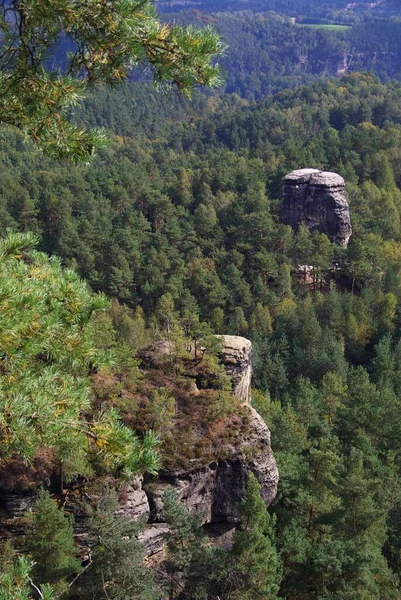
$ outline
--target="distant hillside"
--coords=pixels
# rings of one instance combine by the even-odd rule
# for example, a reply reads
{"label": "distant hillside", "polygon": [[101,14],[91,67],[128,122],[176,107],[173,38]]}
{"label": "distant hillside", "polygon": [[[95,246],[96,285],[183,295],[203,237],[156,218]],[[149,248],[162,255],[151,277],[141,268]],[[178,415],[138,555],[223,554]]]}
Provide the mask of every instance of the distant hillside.
{"label": "distant hillside", "polygon": [[205,12],[250,10],[257,11],[273,10],[291,16],[305,16],[322,18],[344,16],[369,12],[373,14],[379,13],[390,16],[398,14],[397,0],[356,0],[352,2],[345,0],[328,0],[324,1],[318,0],[159,0],[159,7],[165,11],[178,11],[184,8],[197,8]]}
{"label": "distant hillside", "polygon": [[225,83],[220,92],[235,93],[249,100],[257,99],[284,89],[332,76],[341,76],[348,72],[369,71],[377,75],[384,81],[391,79],[401,79],[401,22],[395,19],[376,19],[354,24],[348,27],[313,23],[305,17],[302,23],[294,23],[293,19],[273,12],[255,13],[245,11],[234,13],[203,13],[197,10],[178,12],[174,18],[186,24],[191,23],[196,25],[211,24],[219,31],[229,47],[221,61],[225,74]]}

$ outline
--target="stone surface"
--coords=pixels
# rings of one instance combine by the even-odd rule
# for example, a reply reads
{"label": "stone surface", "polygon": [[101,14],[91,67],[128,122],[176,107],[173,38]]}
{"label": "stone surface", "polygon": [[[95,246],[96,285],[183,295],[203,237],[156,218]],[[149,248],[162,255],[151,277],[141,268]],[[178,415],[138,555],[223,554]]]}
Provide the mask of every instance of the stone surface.
{"label": "stone surface", "polygon": [[138,536],[139,540],[143,543],[145,550],[146,556],[152,556],[163,552],[165,545],[165,534],[169,531],[169,527],[164,523],[156,523],[154,524],[146,525],[144,529],[140,532]]}
{"label": "stone surface", "polygon": [[223,335],[218,337],[222,340],[222,350],[220,356],[221,361],[224,365],[227,373],[231,378],[233,387],[233,393],[242,403],[250,403],[251,380],[252,374],[252,360],[253,356],[252,343],[247,339],[239,336]]}
{"label": "stone surface", "polygon": [[301,224],[305,224],[310,230],[317,230],[327,235],[330,240],[346,248],[352,233],[349,208],[345,193],[345,180],[336,173],[320,171],[315,169],[299,169],[288,174],[284,180],[282,214],[283,222],[297,230]]}
{"label": "stone surface", "polygon": [[150,509],[147,494],[141,489],[136,490],[129,486],[125,491],[123,499],[120,499],[120,507],[117,513],[131,521],[136,521],[140,519],[148,520],[150,513]]}
{"label": "stone surface", "polygon": [[381,66],[388,72],[392,70],[396,74],[397,63],[395,54],[391,52],[365,52],[363,53],[340,53],[328,56],[326,59],[323,70],[319,70],[319,74],[341,76],[349,72],[358,71],[380,71]]}
{"label": "stone surface", "polygon": [[31,511],[37,499],[37,494],[34,492],[26,492],[22,491],[21,493],[0,491],[0,506],[9,518],[17,518],[23,516],[27,511]]}
{"label": "stone surface", "polygon": [[[239,522],[237,505],[243,496],[249,470],[255,474],[261,486],[261,492],[266,505],[270,504],[277,494],[278,474],[275,460],[271,449],[269,429],[255,410],[250,405],[250,386],[252,370],[252,343],[240,336],[221,336],[222,349],[220,358],[233,382],[233,394],[244,404],[244,410],[248,412],[247,426],[234,445],[227,445],[219,456],[225,457],[203,465],[180,471],[161,471],[158,477],[144,482],[142,477],[133,478],[120,492],[118,513],[132,521],[145,521],[140,537],[150,560],[158,561],[165,547],[164,537],[168,529],[163,512],[163,493],[168,485],[175,487],[178,499],[193,513],[200,515],[206,530],[211,532],[213,542],[224,547],[229,546],[234,531]],[[25,512],[34,504],[39,483],[34,489],[24,489],[21,481],[18,489],[11,489],[0,481],[0,538],[10,536],[18,544],[22,548],[26,524]],[[103,488],[116,484],[111,479],[103,482],[94,480],[92,488],[88,482],[83,482],[75,488],[73,484],[65,490],[64,509],[74,517],[74,533],[82,558],[87,557],[87,514],[83,503],[88,501],[94,506],[102,493]],[[153,350],[148,359],[153,366],[155,358]],[[158,349],[162,355],[166,348],[162,343]],[[191,393],[195,395],[199,393],[194,383]]]}
{"label": "stone surface", "polygon": [[151,520],[155,522],[163,522],[163,492],[169,484],[177,489],[177,497],[192,513],[196,513],[201,517],[204,524],[229,523],[239,523],[237,504],[242,499],[246,485],[248,472],[253,471],[261,486],[261,493],[266,505],[270,504],[277,494],[278,472],[275,460],[270,446],[270,431],[258,413],[249,405],[249,423],[248,432],[241,441],[240,451],[231,458],[214,462],[204,467],[180,472],[159,474],[158,478],[143,486],[147,494],[151,511]]}

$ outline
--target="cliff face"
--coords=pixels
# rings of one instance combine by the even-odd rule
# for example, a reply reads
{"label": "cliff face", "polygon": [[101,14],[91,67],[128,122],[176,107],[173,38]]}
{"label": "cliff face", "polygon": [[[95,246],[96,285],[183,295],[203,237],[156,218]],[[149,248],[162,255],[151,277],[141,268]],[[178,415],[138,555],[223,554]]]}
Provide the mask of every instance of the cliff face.
{"label": "cliff face", "polygon": [[[247,426],[236,443],[228,443],[223,456],[198,468],[171,469],[160,472],[158,478],[145,480],[141,488],[146,494],[149,505],[149,520],[141,536],[149,554],[155,554],[163,549],[163,536],[167,529],[163,512],[163,492],[169,484],[177,489],[177,498],[192,512],[201,516],[206,529],[220,545],[229,544],[232,535],[239,522],[237,506],[244,494],[248,472],[252,471],[260,483],[262,496],[267,506],[273,501],[277,493],[278,473],[270,442],[270,431],[262,419],[251,405],[252,345],[250,341],[238,336],[220,336],[222,343],[220,359],[232,381],[233,395],[242,403],[247,419]],[[125,514],[128,518],[135,508],[127,505]]]}
{"label": "cliff face", "polygon": [[[228,428],[237,426],[235,436],[218,436],[220,447],[213,458],[210,452],[203,457],[192,459],[183,468],[171,466],[160,472],[157,478],[136,478],[126,486],[120,500],[119,513],[134,521],[141,519],[146,521],[141,537],[149,556],[164,550],[164,538],[167,528],[163,513],[163,492],[168,484],[176,488],[178,497],[191,511],[201,515],[206,530],[222,545],[227,544],[238,523],[237,505],[243,496],[249,471],[253,472],[261,485],[261,492],[266,505],[270,504],[277,494],[278,474],[275,460],[271,450],[269,429],[255,410],[250,406],[250,383],[252,371],[252,345],[250,341],[236,336],[222,336],[222,349],[220,359],[232,381],[234,401],[241,407],[242,425],[229,421]],[[9,480],[13,485],[4,480],[0,482],[0,537],[10,536],[18,546],[23,545],[23,537],[26,521],[24,516],[34,503],[37,489],[40,485],[51,486],[51,464],[46,468],[38,466],[29,479],[24,472],[18,477],[15,468]],[[75,488],[68,489],[65,499],[64,508],[75,516],[75,530],[78,543],[85,548],[85,518],[79,501],[85,499],[95,501],[102,487],[110,481],[93,481]],[[189,393],[194,412],[200,393],[195,384]]]}
{"label": "cliff face", "polygon": [[397,62],[395,54],[391,52],[365,52],[363,53],[347,53],[335,54],[327,57],[322,74],[332,76],[341,76],[349,72],[358,71],[370,71],[383,68],[390,72],[393,68],[395,75]]}
{"label": "cliff face", "polygon": [[352,231],[349,208],[345,195],[345,183],[343,178],[335,173],[319,171],[315,169],[300,169],[289,173],[284,180],[282,216],[283,222],[297,230],[300,225],[304,224],[311,230],[317,230],[327,235],[333,241],[344,247],[347,247]]}
{"label": "cliff face", "polygon": [[251,396],[252,361],[253,355],[252,344],[248,339],[238,336],[223,335],[225,336],[219,336],[222,342],[222,351],[220,357],[221,361],[224,365],[226,372],[230,377],[232,382],[234,396],[239,399],[242,403],[249,404]]}

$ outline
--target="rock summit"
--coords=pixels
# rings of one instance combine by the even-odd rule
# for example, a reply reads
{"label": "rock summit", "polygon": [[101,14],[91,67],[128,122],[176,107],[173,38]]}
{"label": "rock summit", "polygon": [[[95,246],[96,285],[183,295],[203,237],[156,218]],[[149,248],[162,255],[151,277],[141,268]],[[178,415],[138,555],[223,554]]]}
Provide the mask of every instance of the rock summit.
{"label": "rock summit", "polygon": [[345,194],[345,180],[337,173],[321,171],[314,169],[306,168],[292,171],[284,179],[283,202],[282,214],[283,222],[297,230],[302,223],[312,230],[316,230],[326,234],[330,240],[346,248],[352,233],[349,206]]}

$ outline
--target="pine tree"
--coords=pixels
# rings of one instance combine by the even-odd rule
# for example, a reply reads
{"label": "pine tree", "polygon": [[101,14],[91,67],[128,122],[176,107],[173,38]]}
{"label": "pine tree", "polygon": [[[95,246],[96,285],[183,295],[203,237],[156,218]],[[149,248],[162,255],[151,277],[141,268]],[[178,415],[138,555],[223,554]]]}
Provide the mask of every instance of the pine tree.
{"label": "pine tree", "polygon": [[32,563],[22,557],[13,557],[6,562],[2,562],[0,556],[0,600],[33,600],[39,597],[43,600],[56,600],[56,595],[52,587],[47,584],[36,586],[32,580]]}
{"label": "pine tree", "polygon": [[88,523],[88,541],[91,548],[91,563],[83,575],[78,581],[78,590],[85,598],[88,593],[90,598],[113,600],[160,600],[160,591],[156,584],[151,570],[144,564],[145,557],[143,548],[137,537],[140,527],[140,523],[130,521],[117,513],[118,504],[116,492],[110,489],[102,497],[96,509],[91,511],[91,515]]}
{"label": "pine tree", "polygon": [[108,306],[104,296],[93,294],[82,280],[73,271],[62,268],[60,260],[35,251],[36,237],[31,234],[10,234],[0,242],[0,295],[2,299],[2,308],[0,316],[0,412],[1,434],[0,463],[13,455],[31,461],[39,448],[52,448],[61,464],[69,462],[70,473],[88,472],[88,461],[101,467],[129,474],[142,469],[154,471],[158,468],[157,439],[149,431],[141,444],[134,431],[122,425],[117,412],[113,410],[97,413],[91,408],[89,372],[113,361],[109,353],[98,350],[93,341],[92,315]]}
{"label": "pine tree", "polygon": [[33,529],[28,540],[28,548],[34,561],[33,575],[35,582],[40,582],[56,584],[58,588],[62,588],[67,579],[81,570],[80,562],[76,557],[76,550],[73,537],[73,527],[72,518],[66,516],[61,508],[60,510],[47,491],[41,491],[35,506],[35,512],[33,520]]}
{"label": "pine tree", "polygon": [[[224,49],[220,39],[209,27],[199,30],[192,27],[172,26],[161,22],[157,16],[152,0],[115,0],[111,3],[88,0],[78,3],[73,0],[51,0],[44,2],[26,0],[0,3],[0,37],[2,41],[2,52],[0,58],[0,121],[18,127],[50,154],[84,160],[90,158],[93,148],[104,145],[106,135],[98,129],[88,132],[72,124],[68,117],[70,111],[83,97],[89,86],[100,81],[112,84],[125,80],[133,67],[140,65],[150,66],[158,83],[174,83],[183,93],[189,93],[195,84],[212,85],[219,84],[219,68],[211,61]],[[67,40],[72,44],[74,50],[69,52],[62,40]],[[52,53],[57,55],[57,60],[48,60]],[[56,69],[48,67],[56,62]]]}
{"label": "pine tree", "polygon": [[345,555],[341,579],[338,583],[338,589],[345,588],[344,598],[354,597],[359,598],[385,598],[390,600],[399,598],[400,591],[395,577],[389,568],[385,558],[382,553],[382,549],[386,536],[386,513],[384,501],[385,492],[382,488],[382,479],[365,467],[363,452],[358,449],[352,448],[346,464],[347,469],[342,484],[343,516],[339,523],[343,531],[343,546]]}
{"label": "pine tree", "polygon": [[260,495],[260,486],[255,476],[249,472],[247,486],[244,497],[239,506],[239,511],[241,522],[240,528],[235,534],[233,546],[230,553],[231,557],[231,571],[229,575],[228,587],[226,593],[221,597],[233,600],[276,600],[279,589],[281,576],[281,563],[275,545],[275,517],[269,514]]}
{"label": "pine tree", "polygon": [[214,574],[215,567],[212,559],[213,553],[201,528],[202,519],[197,515],[191,514],[188,509],[177,501],[176,493],[172,488],[168,488],[163,495],[165,518],[170,527],[170,532],[166,535],[167,547],[167,558],[165,564],[169,597],[171,600],[181,593],[185,599],[202,598],[206,599],[212,597],[207,593]]}

